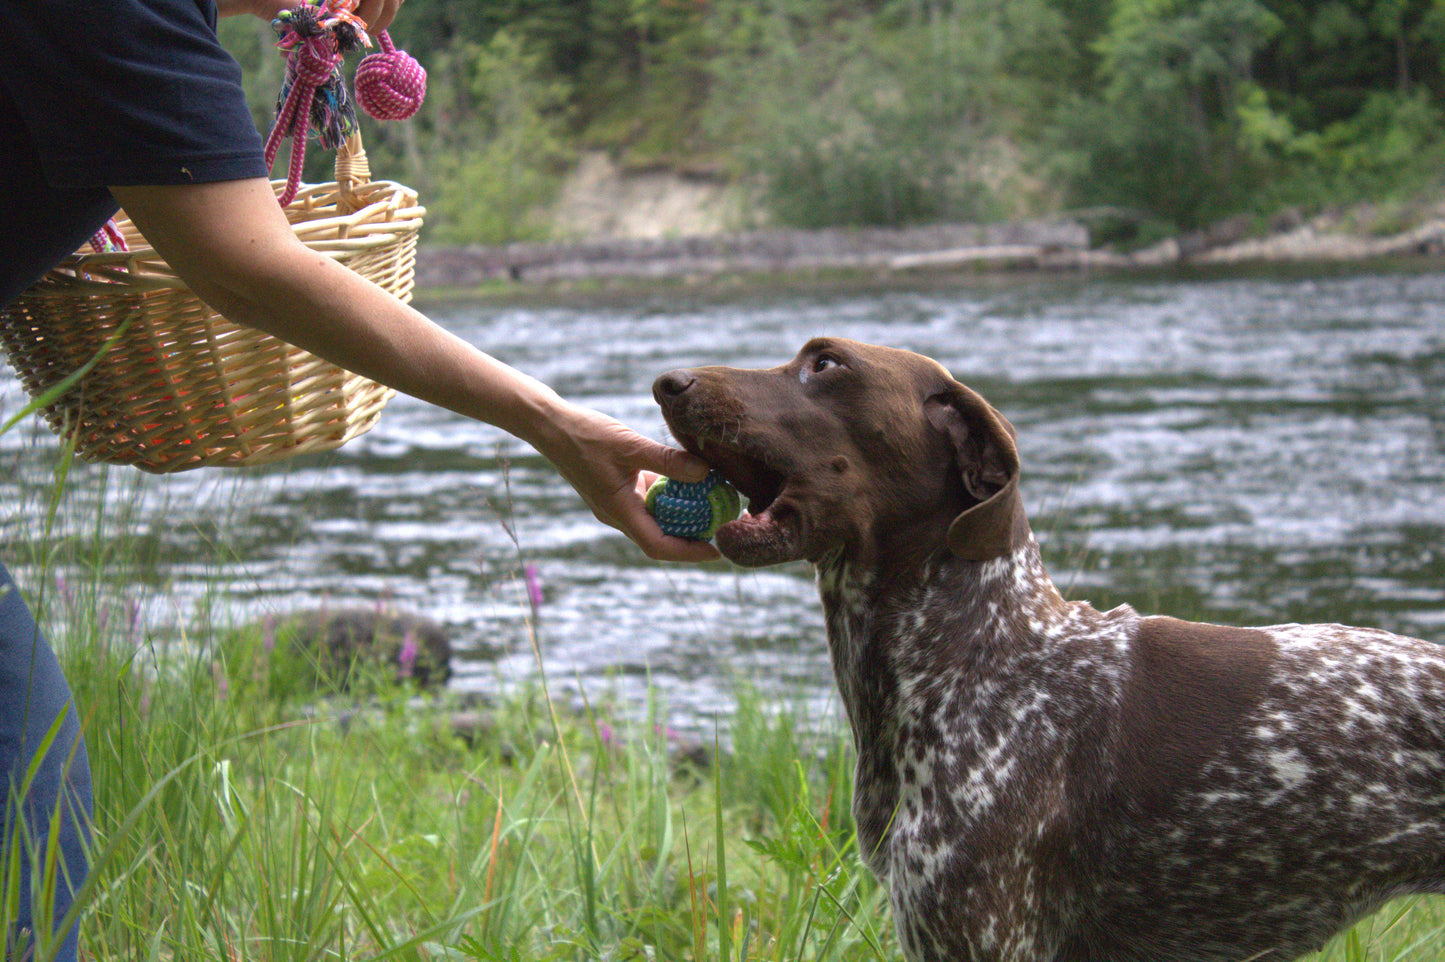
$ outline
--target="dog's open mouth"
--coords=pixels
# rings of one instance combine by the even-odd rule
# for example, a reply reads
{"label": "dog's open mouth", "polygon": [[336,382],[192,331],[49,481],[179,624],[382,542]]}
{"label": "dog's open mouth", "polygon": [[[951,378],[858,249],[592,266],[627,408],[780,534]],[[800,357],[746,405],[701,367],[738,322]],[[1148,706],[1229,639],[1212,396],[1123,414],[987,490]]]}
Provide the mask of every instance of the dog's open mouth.
{"label": "dog's open mouth", "polygon": [[701,437],[679,439],[685,448],[709,463],[713,467],[748,500],[748,512],[755,515],[765,512],[777,498],[783,487],[785,479],[781,473],[771,468],[763,461],[752,457],[733,447]]}
{"label": "dog's open mouth", "polygon": [[674,436],[681,446],[710,464],[747,499],[747,511],[742,517],[721,527],[716,534],[716,543],[723,555],[737,564],[751,567],[772,564],[791,559],[797,542],[797,512],[788,506],[783,496],[787,483],[787,475],[768,461],[755,456],[732,443],[709,437],[684,435],[674,431]]}

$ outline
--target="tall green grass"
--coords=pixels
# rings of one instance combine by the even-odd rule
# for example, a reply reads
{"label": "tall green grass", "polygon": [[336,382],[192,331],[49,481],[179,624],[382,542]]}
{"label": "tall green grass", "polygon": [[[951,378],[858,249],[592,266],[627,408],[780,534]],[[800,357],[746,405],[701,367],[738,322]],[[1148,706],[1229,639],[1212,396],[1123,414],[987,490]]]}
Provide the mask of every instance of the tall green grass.
{"label": "tall green grass", "polygon": [[[373,682],[354,686],[345,703],[277,688],[265,658],[204,606],[178,638],[151,638],[136,622],[129,584],[153,582],[115,525],[84,535],[36,534],[23,567],[27,592],[64,664],[82,716],[95,784],[94,868],[81,896],[83,954],[100,959],[147,960],[479,959],[494,960],[649,959],[846,960],[894,957],[884,895],[857,863],[848,812],[850,762],[840,734],[803,741],[809,723],[744,696],[736,717],[718,720],[730,746],[682,745],[654,719],[618,719],[602,704],[580,714],[555,708],[544,683],[489,708],[492,724],[463,740],[449,723],[456,705]],[[121,497],[96,511],[124,511]]]}

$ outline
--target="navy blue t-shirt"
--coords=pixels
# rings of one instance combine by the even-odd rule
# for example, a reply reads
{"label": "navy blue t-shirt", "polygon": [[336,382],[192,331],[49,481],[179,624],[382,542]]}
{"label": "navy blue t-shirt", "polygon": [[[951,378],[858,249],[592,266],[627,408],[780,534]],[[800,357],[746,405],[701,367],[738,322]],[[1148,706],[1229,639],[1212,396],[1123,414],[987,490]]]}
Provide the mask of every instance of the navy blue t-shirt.
{"label": "navy blue t-shirt", "polygon": [[5,303],[84,242],[117,210],[108,186],[184,184],[267,176],[261,140],[245,102],[239,66],[216,39],[216,3],[207,0],[6,0],[0,6],[0,162],[0,305]]}

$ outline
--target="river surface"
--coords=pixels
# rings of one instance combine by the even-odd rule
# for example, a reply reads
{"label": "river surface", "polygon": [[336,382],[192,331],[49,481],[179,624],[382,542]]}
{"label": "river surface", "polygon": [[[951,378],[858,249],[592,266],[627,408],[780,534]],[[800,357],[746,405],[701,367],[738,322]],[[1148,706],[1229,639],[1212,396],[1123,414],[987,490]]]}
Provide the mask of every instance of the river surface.
{"label": "river surface", "polygon": [[[1343,620],[1445,641],[1445,274],[1417,273],[1236,279],[1000,278],[908,288],[693,294],[680,290],[596,300],[423,304],[437,321],[523,370],[661,440],[666,434],[649,386],[662,370],[705,363],[768,367],[785,361],[812,335],[839,335],[930,353],[999,408],[1019,430],[1025,501],[1052,574],[1066,597],[1239,625]],[[76,539],[104,570],[124,573],[137,638],[193,638],[201,614],[221,625],[312,606],[396,604],[444,622],[459,648],[454,688],[483,693],[536,680],[541,662],[554,693],[639,713],[654,701],[678,730],[704,732],[731,710],[738,683],[823,718],[836,711],[812,573],[804,564],[757,571],[655,564],[596,521],[534,451],[500,433],[398,396],[372,432],[337,452],[244,472],[208,469],[163,478],[89,465],[74,468],[51,538]],[[34,574],[56,446],[36,418],[0,438],[0,527],[8,564],[23,578]],[[16,380],[0,378],[0,416],[9,417],[24,401]]]}

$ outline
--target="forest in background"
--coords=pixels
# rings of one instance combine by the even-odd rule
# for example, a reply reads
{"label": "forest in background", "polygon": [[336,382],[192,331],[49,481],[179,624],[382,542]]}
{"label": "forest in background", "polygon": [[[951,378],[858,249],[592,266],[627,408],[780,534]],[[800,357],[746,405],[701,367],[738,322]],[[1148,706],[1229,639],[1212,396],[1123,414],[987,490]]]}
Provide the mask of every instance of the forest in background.
{"label": "forest in background", "polygon": [[[607,150],[624,168],[672,170],[731,183],[751,193],[769,223],[801,227],[900,225],[945,221],[983,221],[1067,212],[1088,219],[1100,241],[1139,243],[1241,214],[1264,221],[1283,208],[1309,213],[1352,202],[1418,196],[1445,183],[1445,0],[776,0],[406,0],[390,31],[396,43],[421,61],[429,74],[427,101],[412,122],[363,125],[373,172],[418,188],[428,207],[428,239],[456,243],[547,239],[543,210],[583,150]],[[283,69],[269,28],[250,17],[224,21],[222,36],[243,67],[258,126],[269,129]],[[329,159],[313,146],[308,152],[308,179],[327,180]]]}

